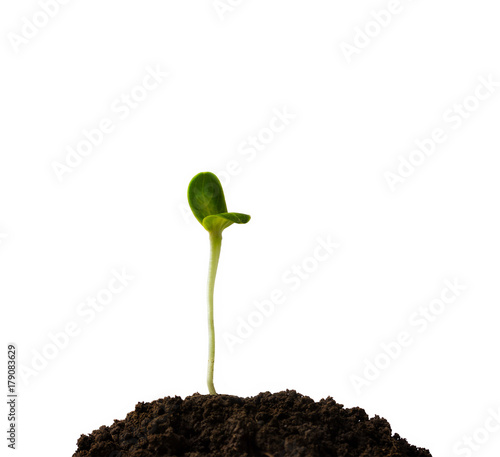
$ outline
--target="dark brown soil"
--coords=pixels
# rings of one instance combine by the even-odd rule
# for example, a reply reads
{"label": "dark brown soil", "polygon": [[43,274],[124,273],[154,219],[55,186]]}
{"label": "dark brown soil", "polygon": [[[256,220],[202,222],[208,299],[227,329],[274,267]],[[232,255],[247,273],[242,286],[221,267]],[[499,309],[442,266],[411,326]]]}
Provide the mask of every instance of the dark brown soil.
{"label": "dark brown soil", "polygon": [[78,449],[72,457],[158,457],[169,456],[204,457],[431,457],[429,451],[411,445],[397,434],[392,435],[390,424],[384,419],[377,416],[370,419],[362,408],[346,409],[329,397],[317,402],[292,390],[273,394],[268,392],[247,398],[225,395],[214,396],[195,394],[183,400],[179,397],[168,397],[149,403],[138,403],[134,411],[129,413],[124,421],[116,421],[111,427],[103,426],[89,435],[82,435],[78,440]]}

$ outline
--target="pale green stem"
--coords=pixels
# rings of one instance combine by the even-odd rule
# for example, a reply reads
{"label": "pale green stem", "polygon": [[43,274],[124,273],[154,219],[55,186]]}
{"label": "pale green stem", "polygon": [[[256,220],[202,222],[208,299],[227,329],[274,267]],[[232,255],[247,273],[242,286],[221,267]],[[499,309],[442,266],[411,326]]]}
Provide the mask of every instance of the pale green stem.
{"label": "pale green stem", "polygon": [[210,232],[210,254],[208,280],[207,292],[208,306],[208,324],[209,346],[207,376],[207,383],[210,394],[216,395],[213,379],[214,373],[215,351],[215,337],[214,314],[214,288],[216,275],[221,248],[222,236],[220,232]]}

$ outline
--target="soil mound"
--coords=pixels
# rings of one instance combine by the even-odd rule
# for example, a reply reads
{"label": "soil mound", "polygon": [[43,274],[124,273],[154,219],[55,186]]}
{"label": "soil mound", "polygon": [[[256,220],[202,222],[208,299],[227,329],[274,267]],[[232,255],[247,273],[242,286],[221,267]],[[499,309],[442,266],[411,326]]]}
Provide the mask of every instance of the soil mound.
{"label": "soil mound", "polygon": [[195,394],[184,399],[177,397],[168,397],[148,403],[138,403],[134,411],[130,412],[124,420],[116,420],[112,426],[102,426],[89,435],[82,435],[78,440],[78,449],[72,457],[160,457],[167,456],[200,457],[431,457],[429,451],[411,445],[397,434],[393,435],[389,423],[384,419],[377,416],[370,419],[362,408],[345,408],[329,397],[317,402],[292,390],[273,394],[266,392],[253,397],[245,398],[227,395],[214,396]]}

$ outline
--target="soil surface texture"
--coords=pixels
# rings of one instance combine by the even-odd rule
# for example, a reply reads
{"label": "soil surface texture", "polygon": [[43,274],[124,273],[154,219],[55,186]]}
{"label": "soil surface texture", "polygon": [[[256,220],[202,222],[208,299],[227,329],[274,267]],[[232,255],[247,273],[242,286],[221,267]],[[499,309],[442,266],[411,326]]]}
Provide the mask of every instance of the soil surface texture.
{"label": "soil surface texture", "polygon": [[393,435],[389,423],[384,419],[377,416],[370,419],[362,408],[344,408],[330,397],[317,402],[292,390],[272,394],[268,392],[247,398],[225,395],[214,396],[195,394],[184,399],[177,397],[168,397],[148,403],[138,403],[133,411],[123,420],[116,420],[112,426],[102,426],[89,435],[82,435],[78,440],[78,448],[73,457],[161,457],[166,456],[199,457],[431,457],[429,451],[411,445],[397,434]]}

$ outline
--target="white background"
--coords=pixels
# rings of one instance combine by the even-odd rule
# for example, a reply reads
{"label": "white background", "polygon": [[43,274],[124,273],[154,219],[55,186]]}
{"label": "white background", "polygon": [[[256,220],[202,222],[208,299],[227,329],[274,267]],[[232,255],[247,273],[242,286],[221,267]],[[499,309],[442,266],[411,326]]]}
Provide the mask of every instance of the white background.
{"label": "white background", "polygon": [[[214,382],[219,392],[243,396],[292,388],[317,400],[329,395],[348,407],[358,406],[388,419],[394,431],[437,456],[470,455],[492,456],[500,452],[500,437],[491,415],[500,408],[498,357],[500,289],[499,147],[500,87],[478,90],[482,100],[473,99],[481,78],[500,82],[498,1],[403,0],[387,26],[373,25],[373,14],[394,4],[388,1],[330,1],[248,0],[218,13],[211,2],[95,0],[69,1],[33,32],[26,21],[45,19],[38,1],[2,2],[0,17],[1,43],[0,285],[3,384],[6,380],[6,343],[17,343],[20,365],[33,370],[33,358],[50,350],[51,338],[73,324],[80,334],[59,340],[64,347],[36,373],[19,380],[19,457],[43,450],[52,456],[71,457],[78,437],[129,413],[138,401],[206,392],[206,329],[205,286],[209,244],[206,231],[185,211],[187,183],[199,171],[214,171],[223,181],[229,210],[252,214],[251,223],[225,231],[216,289],[217,352]],[[267,299],[275,288],[281,290],[287,299],[231,352],[223,338],[255,310],[254,301]],[[447,139],[392,191],[386,178],[436,127],[442,129]],[[90,323],[78,305],[105,290],[115,268],[135,277]],[[66,163],[68,151],[85,139],[83,130],[93,130],[108,117],[115,129],[59,179],[53,167]],[[395,341],[402,331],[413,338],[359,393],[352,382],[373,360],[384,361],[382,345]],[[439,299],[447,279],[467,286],[457,299],[417,327],[414,313],[426,311],[433,299]],[[285,109],[295,117],[259,151],[243,153],[250,135],[268,139],[275,111]],[[334,239],[341,246],[322,263],[311,261],[318,237]],[[170,74],[147,93],[139,87],[149,69],[158,68]],[[283,279],[295,265],[313,270],[295,291]],[[147,98],[126,114],[120,96],[130,93]],[[460,117],[448,117],[465,99],[471,111]],[[342,48],[356,43],[359,51],[348,58]],[[7,427],[5,401],[0,429]],[[461,440],[473,436],[474,451]],[[222,172],[236,165],[237,176]],[[372,38],[361,37],[367,26]]]}

